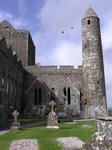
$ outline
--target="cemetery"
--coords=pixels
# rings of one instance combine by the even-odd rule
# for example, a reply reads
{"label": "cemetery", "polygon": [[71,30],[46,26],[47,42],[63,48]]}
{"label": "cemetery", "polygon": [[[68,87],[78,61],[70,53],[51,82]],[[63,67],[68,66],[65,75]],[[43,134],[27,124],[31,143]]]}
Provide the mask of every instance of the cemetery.
{"label": "cemetery", "polygon": [[[104,70],[103,57],[100,27],[100,20],[92,7],[89,7],[81,21],[82,27],[82,45],[83,61],[81,66],[76,69],[72,66],[60,66],[59,68],[56,66],[42,66],[38,64],[35,64],[35,46],[29,31],[23,30],[17,30],[6,20],[0,23],[0,46],[2,47],[0,50],[0,71],[1,75],[0,90],[0,150],[112,150],[112,117],[108,114],[107,105]],[[61,34],[66,34],[63,30]],[[71,27],[71,31],[75,28]]]}
{"label": "cemetery", "polygon": [[60,121],[60,123],[57,122],[59,122],[57,114],[54,111],[54,106],[57,104],[52,100],[49,104],[51,108],[51,110],[48,116],[47,115],[47,120],[46,124],[42,124],[41,119],[36,125],[35,122],[30,122],[30,125],[34,125],[34,128],[33,126],[25,127],[24,125],[20,125],[20,121],[19,123],[18,120],[19,112],[15,110],[12,114],[14,116],[14,120],[12,123],[11,129],[9,131],[5,132],[1,135],[0,136],[0,149],[3,150],[55,150],[81,150],[79,149],[86,150],[111,150],[112,148],[112,117],[108,116],[107,112],[103,107],[99,106],[98,107],[97,106],[95,119],[71,120],[73,121],[68,121],[64,122]]}

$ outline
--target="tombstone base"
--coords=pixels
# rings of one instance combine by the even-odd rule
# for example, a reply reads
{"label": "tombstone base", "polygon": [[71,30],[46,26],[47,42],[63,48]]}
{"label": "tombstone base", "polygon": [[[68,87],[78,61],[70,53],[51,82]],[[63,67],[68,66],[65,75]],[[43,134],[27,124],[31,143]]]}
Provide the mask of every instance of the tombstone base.
{"label": "tombstone base", "polygon": [[16,122],[13,122],[11,128],[11,130],[19,130],[21,128],[20,123],[21,122],[14,123]]}
{"label": "tombstone base", "polygon": [[59,129],[59,126],[47,126],[48,129]]}
{"label": "tombstone base", "polygon": [[58,117],[56,113],[52,111],[51,111],[48,116],[47,124],[47,128],[58,129],[59,129],[58,122]]}

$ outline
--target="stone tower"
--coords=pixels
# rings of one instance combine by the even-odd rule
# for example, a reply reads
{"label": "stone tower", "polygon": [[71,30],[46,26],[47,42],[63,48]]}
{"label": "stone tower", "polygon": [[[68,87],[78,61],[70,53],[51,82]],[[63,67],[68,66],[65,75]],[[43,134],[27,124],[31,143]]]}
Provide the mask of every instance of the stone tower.
{"label": "stone tower", "polygon": [[21,60],[22,63],[24,67],[26,66],[35,65],[35,46],[33,42],[32,38],[29,31],[27,30],[21,30],[23,29],[19,30],[15,29],[7,20],[2,20],[4,21],[0,22],[0,38],[5,37],[6,43],[7,43],[7,47],[12,47],[13,52],[16,54],[17,54],[18,59]]}
{"label": "stone tower", "polygon": [[103,55],[102,50],[101,36],[100,29],[100,20],[93,9],[94,8],[89,7],[86,12],[85,15],[82,20],[82,42],[83,60],[83,65],[82,63],[83,71],[83,86],[84,84],[83,91],[84,94],[83,97],[85,105],[85,117],[94,117],[95,113],[95,109],[98,105],[103,106],[106,108],[107,107],[106,102],[105,82],[104,75]]}

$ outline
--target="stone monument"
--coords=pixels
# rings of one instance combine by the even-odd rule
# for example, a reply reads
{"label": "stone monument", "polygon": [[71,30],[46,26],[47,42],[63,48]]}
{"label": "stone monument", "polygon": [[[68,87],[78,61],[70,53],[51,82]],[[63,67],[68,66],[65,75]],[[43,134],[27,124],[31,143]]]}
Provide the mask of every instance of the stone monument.
{"label": "stone monument", "polygon": [[19,115],[19,113],[16,109],[12,114],[14,117],[14,122],[12,124],[11,129],[14,130],[20,129],[20,122],[17,122],[17,118]]}
{"label": "stone monument", "polygon": [[58,122],[58,117],[56,113],[54,111],[54,106],[57,104],[52,100],[49,104],[51,107],[51,111],[48,116],[47,124],[47,128],[58,129],[59,129]]}
{"label": "stone monument", "polygon": [[95,110],[95,117],[96,119],[101,117],[105,117],[108,116],[108,112],[107,111],[104,107],[99,105]]}
{"label": "stone monument", "polygon": [[112,117],[108,116],[107,112],[102,106],[98,106],[98,108],[96,110],[96,114],[97,130],[99,130],[95,133],[94,134],[91,139],[91,144],[86,144],[83,149],[84,150],[112,150]]}

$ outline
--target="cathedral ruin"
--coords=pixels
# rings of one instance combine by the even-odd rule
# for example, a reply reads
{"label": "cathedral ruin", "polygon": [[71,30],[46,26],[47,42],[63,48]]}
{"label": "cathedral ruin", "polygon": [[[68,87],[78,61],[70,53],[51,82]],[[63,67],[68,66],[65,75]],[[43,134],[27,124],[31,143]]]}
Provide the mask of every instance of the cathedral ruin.
{"label": "cathedral ruin", "polygon": [[56,66],[47,66],[35,65],[35,46],[29,31],[25,30],[16,30],[9,22],[5,20],[0,23],[0,121],[4,122],[10,117],[13,110],[18,110],[20,114],[26,113],[27,114],[37,115],[39,117],[45,117],[48,113],[48,104],[53,98],[57,104],[56,110],[60,118],[61,117],[66,117],[71,115],[75,117],[84,118],[93,118],[95,115],[95,110],[98,105],[100,105],[106,108],[107,106],[106,100],[105,83],[104,72],[103,57],[101,40],[100,25],[100,20],[92,8],[88,8],[81,22],[82,26],[82,49],[83,61],[82,65],[75,69],[74,66],[60,66],[59,68]]}

